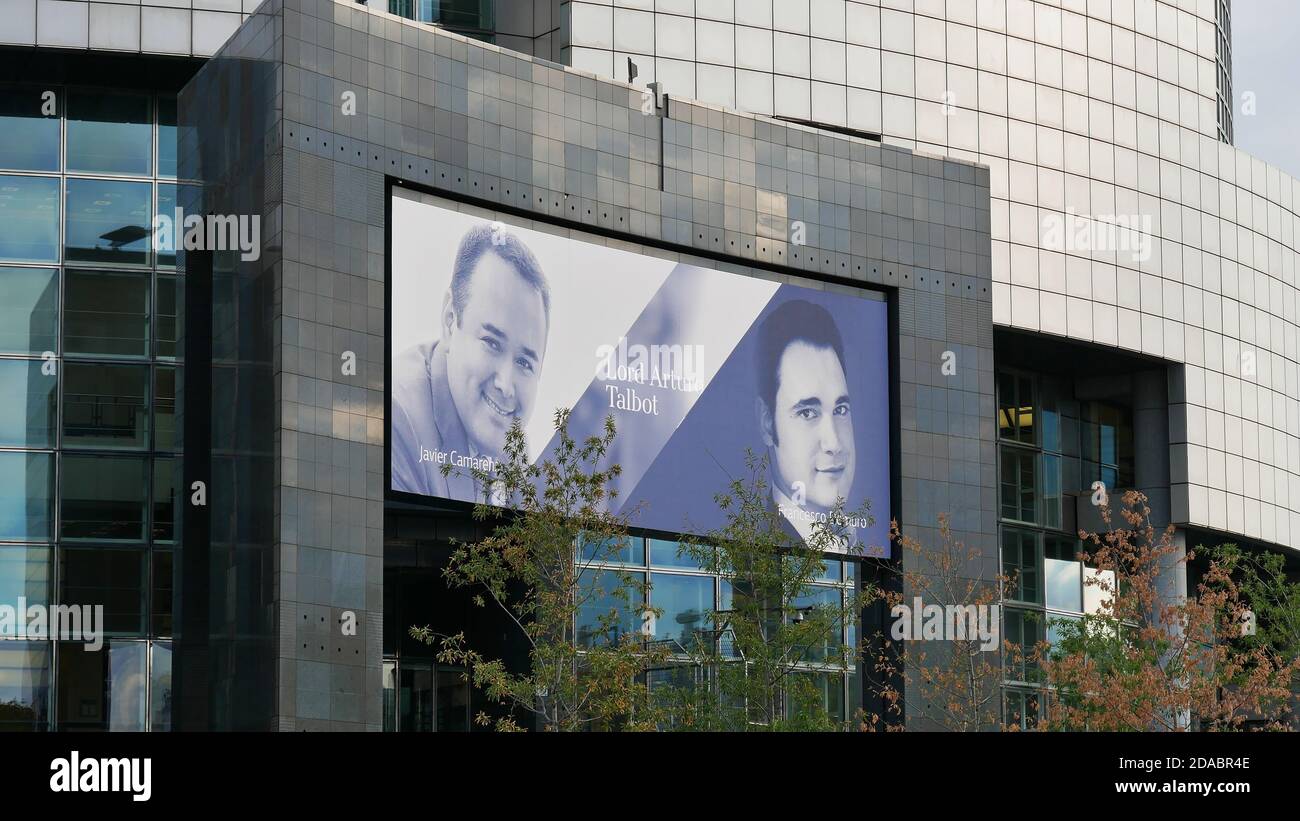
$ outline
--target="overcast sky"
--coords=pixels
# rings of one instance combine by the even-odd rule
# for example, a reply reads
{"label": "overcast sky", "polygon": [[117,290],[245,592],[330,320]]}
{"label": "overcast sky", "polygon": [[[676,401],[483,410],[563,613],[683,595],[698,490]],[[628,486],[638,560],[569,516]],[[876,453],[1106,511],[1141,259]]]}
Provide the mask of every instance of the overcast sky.
{"label": "overcast sky", "polygon": [[[1234,145],[1300,179],[1300,3],[1295,0],[1232,0],[1232,31],[1234,115]],[[1254,91],[1256,111],[1252,117],[1242,112],[1242,94]]]}

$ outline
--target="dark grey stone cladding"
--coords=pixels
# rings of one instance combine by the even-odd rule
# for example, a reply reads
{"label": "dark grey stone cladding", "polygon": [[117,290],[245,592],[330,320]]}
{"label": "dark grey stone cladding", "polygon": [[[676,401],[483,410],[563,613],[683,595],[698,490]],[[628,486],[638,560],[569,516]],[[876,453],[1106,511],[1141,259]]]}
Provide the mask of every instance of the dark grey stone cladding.
{"label": "dark grey stone cladding", "polygon": [[[861,283],[893,293],[897,320],[898,459],[894,512],[909,533],[934,540],[938,513],[950,512],[956,537],[982,549],[985,577],[995,572],[997,556],[988,169],[675,99],[664,117],[643,114],[640,90],[335,0],[268,0],[186,90],[194,139],[230,141],[232,127],[257,149],[213,155],[204,168],[211,205],[237,202],[240,174],[261,173],[264,255],[241,266],[239,279],[265,288],[267,329],[238,328],[236,333],[268,333],[270,413],[247,424],[273,426],[273,515],[242,538],[274,559],[269,584],[276,620],[273,727],[284,729],[380,729],[385,411],[385,179],[392,176],[482,205],[625,235],[629,242],[663,245],[687,258],[708,255],[706,264],[828,289]],[[265,134],[247,133],[256,118],[234,106],[217,115],[214,101],[223,95],[265,108]],[[358,636],[341,636],[336,623],[347,609],[358,615]],[[357,376],[341,374],[342,352],[357,354]],[[806,225],[806,245],[790,244],[792,222]],[[955,374],[941,372],[945,350],[955,354]],[[355,94],[356,114],[342,111],[346,92]]]}

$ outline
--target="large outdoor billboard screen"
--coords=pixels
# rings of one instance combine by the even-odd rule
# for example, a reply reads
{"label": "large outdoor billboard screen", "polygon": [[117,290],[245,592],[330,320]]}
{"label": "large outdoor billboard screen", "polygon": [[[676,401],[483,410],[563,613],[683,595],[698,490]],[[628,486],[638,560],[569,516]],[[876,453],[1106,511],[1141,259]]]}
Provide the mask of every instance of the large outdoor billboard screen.
{"label": "large outdoor billboard screen", "polygon": [[781,511],[785,526],[806,537],[840,499],[849,511],[870,502],[875,522],[855,519],[855,540],[875,555],[888,555],[889,443],[887,308],[883,300],[812,289],[681,263],[576,237],[558,227],[522,228],[425,201],[395,190],[391,203],[390,470],[392,490],[467,503],[493,498],[473,480],[471,469],[494,471],[502,458],[506,432],[516,419],[523,423],[530,461],[543,461],[556,443],[552,417],[556,408],[571,408],[569,432],[577,440],[602,431],[605,417],[613,415],[618,432],[611,460],[621,466],[615,503],[634,527],[700,535],[726,523],[714,496],[746,472],[746,449],[768,457],[772,504]]}

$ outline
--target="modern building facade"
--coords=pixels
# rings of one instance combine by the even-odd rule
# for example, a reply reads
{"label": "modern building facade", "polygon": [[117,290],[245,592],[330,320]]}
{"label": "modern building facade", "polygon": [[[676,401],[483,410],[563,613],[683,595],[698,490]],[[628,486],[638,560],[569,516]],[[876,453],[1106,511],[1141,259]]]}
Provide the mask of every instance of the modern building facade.
{"label": "modern building facade", "polygon": [[[395,2],[383,9],[332,0],[270,0],[256,8],[174,9],[20,0],[0,25],[8,76],[0,150],[1,205],[0,262],[14,334],[0,358],[24,407],[5,416],[0,582],[7,599],[110,602],[110,639],[96,656],[64,642],[0,640],[0,721],[16,728],[466,730],[480,697],[404,633],[410,623],[468,633],[485,651],[518,657],[489,618],[439,580],[449,541],[475,532],[465,509],[390,491],[391,210],[398,199],[680,264],[887,303],[889,314],[889,509],[882,512],[925,541],[949,513],[956,537],[979,549],[973,578],[1014,570],[1028,581],[1006,605],[1005,635],[1029,643],[1044,629],[1032,613],[1075,616],[1090,606],[1073,534],[1092,523],[1092,484],[1143,490],[1188,546],[1232,540],[1261,550],[1300,551],[1300,340],[1297,335],[1295,180],[1232,147],[1230,27],[1227,1],[713,2]],[[680,561],[670,533],[645,531],[625,566],[648,577],[666,639],[688,613],[721,608],[724,582]],[[230,252],[172,254],[144,237],[112,234],[180,206],[188,213],[257,215],[261,228],[254,259]],[[812,665],[832,709],[848,717],[865,696],[862,672]],[[864,564],[832,559],[816,595],[829,602],[863,581]],[[1007,720],[1032,720],[1033,688],[1008,672]],[[52,87],[57,114],[41,110]]]}

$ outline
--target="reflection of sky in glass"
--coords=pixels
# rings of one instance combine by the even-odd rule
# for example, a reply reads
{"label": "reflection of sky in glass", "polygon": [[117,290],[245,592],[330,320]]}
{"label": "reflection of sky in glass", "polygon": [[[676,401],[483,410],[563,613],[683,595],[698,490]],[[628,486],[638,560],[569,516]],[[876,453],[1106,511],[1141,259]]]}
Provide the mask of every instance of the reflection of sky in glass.
{"label": "reflection of sky in glass", "polygon": [[[577,641],[579,646],[588,647],[616,641],[623,635],[635,631],[638,621],[633,609],[640,597],[639,584],[628,587],[626,598],[616,594],[622,583],[623,575],[614,571],[598,572],[592,569],[584,572],[581,582],[583,601],[576,616],[577,628]],[[611,611],[617,612],[619,616],[611,629],[607,628]],[[632,578],[639,581],[643,578],[638,574],[632,574]],[[589,593],[595,585],[595,593]]]}
{"label": "reflection of sky in glass", "polygon": [[146,644],[142,642],[113,643],[109,648],[110,658],[110,730],[140,731],[144,730],[146,683]]}
{"label": "reflection of sky in glass", "polygon": [[[48,602],[50,553],[48,548],[22,546],[0,546],[0,602],[15,603],[19,597],[24,597],[32,604],[43,604]],[[12,629],[0,635],[13,635],[17,632],[16,625]]]}
{"label": "reflection of sky in glass", "polygon": [[66,159],[68,171],[146,175],[150,173],[153,129],[149,98],[145,96],[106,94],[95,92],[74,92],[69,95]]}
{"label": "reflection of sky in glass", "polygon": [[35,177],[0,176],[0,259],[22,262],[53,262],[58,260],[59,180],[55,178]]}
{"label": "reflection of sky in glass", "polygon": [[1082,610],[1082,597],[1080,572],[1081,564],[1074,561],[1065,561],[1049,558],[1044,560],[1046,580],[1046,605],[1051,608],[1078,612]]}
{"label": "reflection of sky in glass", "polygon": [[674,639],[684,648],[689,649],[698,634],[711,632],[713,626],[707,615],[714,607],[712,578],[652,573],[651,605],[661,611],[656,620],[655,640]]}
{"label": "reflection of sky in glass", "polygon": [[27,88],[0,89],[0,155],[0,168],[45,171],[57,171],[59,148],[59,117],[42,114],[43,103],[41,89]]}
{"label": "reflection of sky in glass", "polygon": [[27,709],[13,716],[21,722],[43,720],[46,714],[49,682],[49,652],[47,642],[5,641],[0,643],[0,703],[13,702]]}
{"label": "reflection of sky in glass", "polygon": [[70,260],[121,262],[144,264],[150,246],[149,237],[152,220],[151,207],[151,188],[149,184],[115,181],[70,179],[67,183],[67,213],[65,243]]}
{"label": "reflection of sky in glass", "polygon": [[53,455],[40,453],[0,452],[0,539],[19,541],[48,541],[51,535],[53,483]]}

